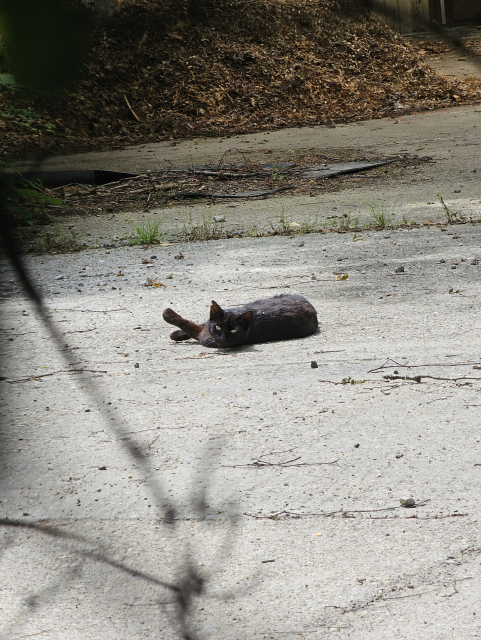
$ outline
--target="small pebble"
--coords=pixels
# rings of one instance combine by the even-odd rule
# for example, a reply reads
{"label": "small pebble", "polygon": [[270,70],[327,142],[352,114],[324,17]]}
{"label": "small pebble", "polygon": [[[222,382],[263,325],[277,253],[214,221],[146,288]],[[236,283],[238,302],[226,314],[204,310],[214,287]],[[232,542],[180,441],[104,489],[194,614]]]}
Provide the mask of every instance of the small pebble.
{"label": "small pebble", "polygon": [[90,409],[86,409],[85,412],[90,412],[91,410]]}
{"label": "small pebble", "polygon": [[409,508],[415,506],[416,502],[414,498],[410,498],[406,499],[400,499],[400,504],[402,507]]}
{"label": "small pebble", "polygon": [[299,229],[300,228],[300,224],[295,222],[292,222],[288,224],[287,227],[289,231],[295,231]]}
{"label": "small pebble", "polygon": [[171,279],[173,278],[173,274],[172,272],[166,275],[166,279]]}
{"label": "small pebble", "polygon": [[405,271],[405,270],[404,266],[402,266],[398,267],[395,271],[395,273],[404,273]]}
{"label": "small pebble", "polygon": [[299,242],[298,246],[301,247],[305,245],[304,241],[300,241],[302,242]]}
{"label": "small pebble", "polygon": [[60,280],[64,279],[65,276],[63,275],[58,275],[60,276],[56,276],[55,279],[56,280]]}
{"label": "small pebble", "polygon": [[107,470],[107,468],[104,464],[103,466],[101,466],[97,469],[102,470]]}
{"label": "small pebble", "polygon": [[157,256],[153,255],[154,256],[150,256],[150,260],[158,259],[157,258]]}
{"label": "small pebble", "polygon": [[338,257],[337,260],[337,261],[341,261],[344,259],[342,257]]}
{"label": "small pebble", "polygon": [[358,443],[354,445],[354,448],[359,448],[360,446],[360,444]]}
{"label": "small pebble", "polygon": [[450,268],[455,270],[456,268],[456,266],[453,266]]}
{"label": "small pebble", "polygon": [[134,368],[139,368],[139,363],[135,363],[134,366]]}
{"label": "small pebble", "polygon": [[442,259],[438,262],[440,263],[444,263],[447,261],[444,259]]}
{"label": "small pebble", "polygon": [[313,360],[312,360],[310,364],[311,368],[318,368],[318,364],[317,361]]}
{"label": "small pebble", "polygon": [[128,357],[129,353],[127,352],[123,353],[124,358],[125,357]]}
{"label": "small pebble", "polygon": [[225,216],[213,216],[213,219],[216,223],[225,222],[226,220]]}

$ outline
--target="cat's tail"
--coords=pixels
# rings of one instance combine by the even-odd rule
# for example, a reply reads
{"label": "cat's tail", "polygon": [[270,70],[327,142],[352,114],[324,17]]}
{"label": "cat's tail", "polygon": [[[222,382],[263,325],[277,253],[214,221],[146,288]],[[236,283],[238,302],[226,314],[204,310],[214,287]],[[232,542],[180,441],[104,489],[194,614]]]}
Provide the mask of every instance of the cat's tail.
{"label": "cat's tail", "polygon": [[203,327],[185,319],[171,309],[168,308],[164,310],[163,315],[164,320],[168,323],[178,327],[182,331],[174,331],[170,336],[171,340],[178,341],[186,340],[190,338],[198,339],[198,336],[202,330]]}

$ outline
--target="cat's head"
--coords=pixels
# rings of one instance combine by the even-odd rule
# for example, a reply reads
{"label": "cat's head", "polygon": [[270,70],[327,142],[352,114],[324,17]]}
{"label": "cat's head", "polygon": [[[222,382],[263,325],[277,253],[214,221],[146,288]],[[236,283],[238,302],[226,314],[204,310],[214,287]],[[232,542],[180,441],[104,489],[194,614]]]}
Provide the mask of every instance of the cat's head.
{"label": "cat's head", "polygon": [[213,300],[210,309],[209,332],[219,346],[225,348],[237,346],[243,344],[247,337],[253,316],[253,311],[248,311],[241,314],[236,314],[232,312],[226,312]]}

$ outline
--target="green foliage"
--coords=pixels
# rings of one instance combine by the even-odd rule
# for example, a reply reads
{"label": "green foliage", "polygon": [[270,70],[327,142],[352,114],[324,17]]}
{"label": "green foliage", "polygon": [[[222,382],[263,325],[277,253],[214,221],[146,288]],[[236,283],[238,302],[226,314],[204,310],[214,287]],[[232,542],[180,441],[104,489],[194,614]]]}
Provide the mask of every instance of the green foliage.
{"label": "green foliage", "polygon": [[462,219],[461,213],[458,211],[453,211],[445,202],[442,195],[438,191],[437,195],[440,202],[443,208],[443,210],[449,224],[453,224],[461,221]]}
{"label": "green foliage", "polygon": [[133,230],[135,235],[131,242],[134,244],[155,244],[161,242],[167,234],[159,232],[161,220],[156,221],[154,220],[148,220],[139,225],[130,222],[130,225]]}
{"label": "green foliage", "polygon": [[[13,217],[17,225],[32,225],[38,223],[41,217],[51,217],[46,211],[47,206],[62,206],[62,201],[46,194],[43,190],[43,186],[40,180],[34,180],[23,178],[21,176],[20,170],[12,164],[0,161],[0,197],[2,200],[5,208]],[[14,175],[5,172],[6,168],[13,170],[21,178],[18,180],[14,180]]]}
{"label": "green foliage", "polygon": [[283,200],[280,214],[277,214],[276,219],[276,227],[270,220],[270,225],[272,229],[275,233],[282,234],[290,234],[288,219],[287,221],[285,210],[285,204],[284,200]]}
{"label": "green foliage", "polygon": [[375,227],[379,228],[384,229],[390,225],[393,220],[395,216],[394,211],[394,206],[389,211],[382,205],[381,206],[370,204],[372,205],[368,205],[370,209],[370,217],[372,222]]}
{"label": "green foliage", "polygon": [[353,378],[349,376],[347,377],[342,379],[341,383],[344,384],[352,384],[350,385],[361,384],[365,382],[365,380],[364,379],[358,380],[353,379]]}
{"label": "green foliage", "polygon": [[198,241],[218,239],[227,237],[224,228],[224,222],[218,222],[214,219],[212,211],[213,207],[211,204],[208,213],[204,208],[202,215],[202,221],[196,222],[193,221],[191,212],[189,212],[189,216],[188,223],[183,225],[182,232],[182,237],[184,241]]}
{"label": "green foliage", "polygon": [[[0,118],[9,119],[15,125],[23,127],[30,132],[37,133],[43,130],[44,132],[55,133],[56,126],[52,123],[46,123],[37,120],[42,116],[27,109],[18,109],[8,105],[4,110],[0,109]],[[0,74],[0,84],[2,81],[2,77]]]}
{"label": "green foliage", "polygon": [[17,89],[26,88],[54,90],[62,87],[71,80],[79,66],[80,56],[86,35],[85,28],[87,24],[83,18],[86,14],[73,9],[73,4],[64,0],[0,0],[0,32],[3,40],[2,55],[9,72],[0,77],[2,85]]}

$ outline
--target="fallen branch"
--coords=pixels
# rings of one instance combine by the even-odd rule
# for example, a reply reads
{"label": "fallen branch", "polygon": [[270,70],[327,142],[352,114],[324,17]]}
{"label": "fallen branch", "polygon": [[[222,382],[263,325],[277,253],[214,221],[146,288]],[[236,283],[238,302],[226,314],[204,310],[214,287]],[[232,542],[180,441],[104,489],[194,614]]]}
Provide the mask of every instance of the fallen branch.
{"label": "fallen branch", "polygon": [[249,164],[246,157],[245,153],[241,150],[236,148],[228,148],[223,154],[219,162],[218,167],[219,168],[221,167],[225,156],[234,152],[236,152],[240,154],[244,159],[245,164],[246,166]]}
{"label": "fallen branch", "polygon": [[234,194],[210,193],[202,191],[188,192],[183,192],[175,194],[169,197],[172,201],[173,199],[196,198],[235,198],[240,198],[238,199],[263,197],[287,190],[294,189],[294,185],[290,186],[286,186],[266,191],[246,192]]}
{"label": "fallen branch", "polygon": [[139,118],[133,110],[130,104],[126,95],[124,93],[124,98],[127,105],[131,113],[138,122],[140,123],[140,119]]}
{"label": "fallen branch", "polygon": [[285,468],[293,467],[310,466],[329,465],[337,463],[339,459],[331,462],[303,463],[292,464],[301,459],[301,455],[295,458],[290,460],[274,463],[268,461],[262,460],[263,457],[273,455],[278,455],[292,452],[294,449],[277,452],[272,452],[261,455],[258,459],[251,463],[232,465],[220,465],[223,468],[251,467],[272,467],[277,466]]}
{"label": "fallen branch", "polygon": [[311,517],[315,516],[328,517],[332,517],[340,514],[344,517],[349,517],[348,514],[365,513],[370,513],[386,511],[390,511],[398,509],[404,509],[408,508],[412,509],[418,507],[424,506],[431,500],[426,500],[416,504],[411,507],[399,506],[376,509],[360,510],[338,510],[330,512],[308,513],[299,513],[283,510],[277,513],[269,515],[268,516],[245,513],[243,515],[257,519],[277,519],[283,515],[293,517]]}
{"label": "fallen branch", "polygon": [[223,178],[232,179],[240,179],[258,177],[271,177],[273,172],[256,172],[246,173],[224,172],[221,170],[216,171],[212,170],[203,170],[192,169],[186,170],[190,173],[197,175],[203,175]]}
{"label": "fallen branch", "polygon": [[[340,385],[345,386],[349,385],[352,383],[350,381],[338,382],[329,380],[319,379],[318,382],[328,383],[336,385]],[[355,381],[351,384],[358,384],[368,382],[374,383],[377,382],[377,383],[381,382],[380,380],[370,379],[362,379],[362,381]]]}
{"label": "fallen branch", "polygon": [[412,381],[420,383],[423,378],[445,381],[449,381],[470,380],[481,380],[481,377],[466,377],[466,376],[455,378],[449,378],[439,377],[427,375],[421,375],[410,377],[411,376],[391,375],[384,375],[383,378],[389,380],[401,380]]}
{"label": "fallen branch", "polygon": [[[398,596],[384,597],[382,594],[376,597],[362,605],[353,607],[348,609],[334,605],[325,605],[324,608],[332,608],[341,610],[342,614],[357,612],[371,605],[386,602],[393,600],[416,597],[420,597],[427,594],[439,591],[440,587],[434,587],[436,588],[425,591],[421,593]],[[452,583],[454,591],[450,594],[444,595],[441,597],[449,597],[459,592],[456,588],[456,582],[472,579],[472,577],[466,577],[464,578],[457,579]]]}
{"label": "fallen branch", "polygon": [[129,313],[133,313],[133,312],[127,309],[123,308],[107,310],[101,310],[79,309],[56,308],[55,308],[54,311],[70,311],[79,312],[100,313],[108,313],[121,311],[125,311]]}
{"label": "fallen branch", "polygon": [[5,381],[11,384],[27,382],[42,378],[56,375],[62,373],[86,373],[84,372],[91,373],[100,373],[105,374],[109,372],[100,370],[80,369],[72,369],[70,370],[61,370],[50,373],[43,374],[36,376],[32,376],[27,378],[15,380],[7,380]]}
{"label": "fallen branch", "polygon": [[[465,366],[479,365],[479,361],[470,362],[454,363],[435,363],[425,364],[411,365],[398,363],[390,358],[381,366],[368,371],[367,373],[372,373],[380,371],[387,368],[393,368],[391,369],[402,368],[412,368],[435,367]],[[395,363],[392,365],[388,365],[389,362]]]}

